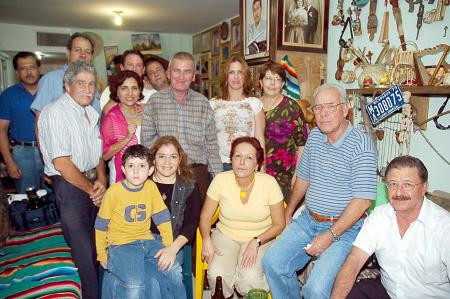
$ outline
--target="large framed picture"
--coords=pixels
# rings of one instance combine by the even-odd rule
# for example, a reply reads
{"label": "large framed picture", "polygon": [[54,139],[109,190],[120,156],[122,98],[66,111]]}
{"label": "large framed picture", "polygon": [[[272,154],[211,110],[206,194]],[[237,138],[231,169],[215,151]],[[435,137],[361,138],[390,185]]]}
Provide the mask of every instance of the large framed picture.
{"label": "large framed picture", "polygon": [[278,49],[298,51],[326,53],[327,49],[328,21],[328,9],[329,1],[323,0],[278,0]]}
{"label": "large framed picture", "polygon": [[241,29],[241,18],[242,17],[238,16],[232,19],[231,20],[231,51],[234,52],[241,52],[242,46],[241,38],[242,34]]}
{"label": "large framed picture", "polygon": [[243,40],[242,38],[245,59],[249,61],[250,64],[259,63],[270,60],[275,54],[275,37],[274,24],[271,24],[271,20],[275,20],[274,11],[276,1],[262,0],[240,0],[243,31]]}

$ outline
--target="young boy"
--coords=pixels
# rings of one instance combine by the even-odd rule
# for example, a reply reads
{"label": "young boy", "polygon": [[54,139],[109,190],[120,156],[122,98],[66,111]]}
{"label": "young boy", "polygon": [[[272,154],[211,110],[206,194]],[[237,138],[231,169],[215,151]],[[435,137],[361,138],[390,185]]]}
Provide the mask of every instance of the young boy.
{"label": "young boy", "polygon": [[[158,266],[158,260],[154,257],[159,250],[172,243],[173,239],[170,215],[169,211],[165,205],[156,185],[148,178],[152,164],[150,150],[141,145],[133,145],[126,150],[122,159],[122,169],[125,175],[125,179],[112,185],[106,192],[97,216],[95,225],[96,237],[97,259],[106,271],[104,277],[102,289],[102,298],[187,298],[182,281],[181,267],[177,263],[169,270],[161,270]],[[162,242],[154,239],[150,229],[152,218],[161,233]],[[152,292],[148,278],[154,278],[160,282],[160,291]]]}

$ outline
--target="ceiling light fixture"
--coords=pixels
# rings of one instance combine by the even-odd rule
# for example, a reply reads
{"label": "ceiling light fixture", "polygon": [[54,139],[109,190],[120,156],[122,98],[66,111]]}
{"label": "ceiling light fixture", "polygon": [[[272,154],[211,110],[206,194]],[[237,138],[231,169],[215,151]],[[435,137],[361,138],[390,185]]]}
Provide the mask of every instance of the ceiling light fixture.
{"label": "ceiling light fixture", "polygon": [[113,12],[116,14],[114,18],[114,22],[117,26],[121,26],[122,24],[122,20],[121,13],[123,13],[123,11],[118,10]]}

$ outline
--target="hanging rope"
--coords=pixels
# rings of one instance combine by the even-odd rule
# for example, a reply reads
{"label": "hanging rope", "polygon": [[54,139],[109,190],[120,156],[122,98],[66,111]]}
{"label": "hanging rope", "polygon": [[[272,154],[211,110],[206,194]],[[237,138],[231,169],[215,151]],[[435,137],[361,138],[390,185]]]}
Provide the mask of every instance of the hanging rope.
{"label": "hanging rope", "polygon": [[422,136],[428,144],[435,152],[446,164],[450,166],[450,162],[444,157],[439,153],[439,152],[432,144],[429,140],[424,134],[421,129],[417,127],[417,129]]}

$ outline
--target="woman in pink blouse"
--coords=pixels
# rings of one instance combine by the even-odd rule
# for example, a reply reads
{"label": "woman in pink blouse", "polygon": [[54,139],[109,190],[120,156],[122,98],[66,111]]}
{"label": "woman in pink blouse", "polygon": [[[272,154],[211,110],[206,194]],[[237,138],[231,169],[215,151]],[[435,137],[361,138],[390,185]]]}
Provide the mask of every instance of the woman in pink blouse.
{"label": "woman in pink blouse", "polygon": [[112,79],[110,86],[111,93],[110,98],[117,103],[107,114],[102,117],[100,131],[103,142],[103,159],[106,161],[112,159],[109,163],[110,175],[110,185],[123,179],[124,175],[121,168],[122,155],[129,146],[139,143],[141,123],[141,115],[136,108],[139,100],[143,98],[142,89],[143,91],[143,82],[141,77],[133,71],[125,71],[117,73]]}

